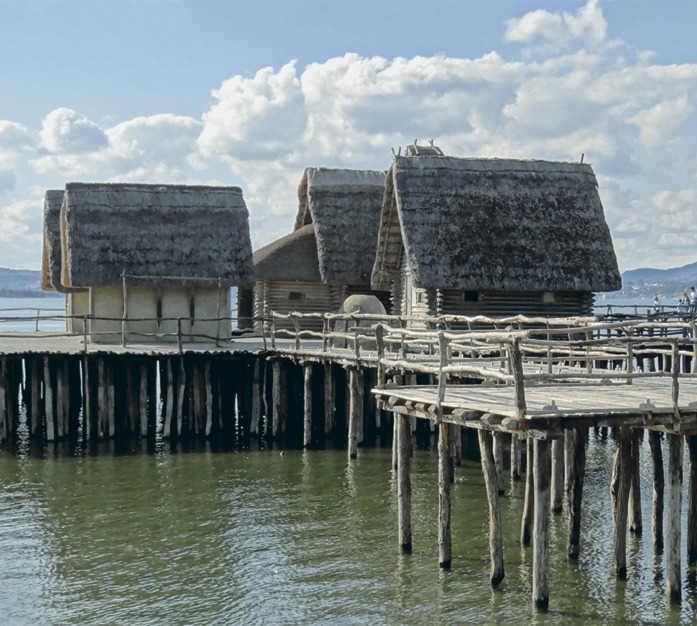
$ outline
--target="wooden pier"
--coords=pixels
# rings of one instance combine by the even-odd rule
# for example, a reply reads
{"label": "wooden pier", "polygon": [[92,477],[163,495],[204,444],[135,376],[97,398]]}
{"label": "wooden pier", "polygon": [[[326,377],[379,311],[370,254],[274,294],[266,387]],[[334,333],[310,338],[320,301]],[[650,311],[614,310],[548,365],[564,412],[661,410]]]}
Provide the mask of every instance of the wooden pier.
{"label": "wooden pier", "polygon": [[[697,562],[697,330],[693,321],[625,321],[601,324],[596,318],[550,319],[520,317],[501,319],[449,317],[412,319],[364,315],[319,315],[322,331],[303,330],[296,313],[266,320],[264,336],[216,337],[205,343],[186,343],[180,335],[157,344],[125,340],[95,345],[84,336],[59,333],[3,333],[0,337],[0,438],[7,442],[22,436],[46,445],[62,440],[83,448],[103,440],[211,440],[244,447],[251,440],[296,447],[344,446],[350,459],[357,457],[362,441],[378,439],[392,448],[397,479],[399,544],[404,552],[412,551],[410,458],[414,434],[435,430],[438,438],[439,562],[444,569],[456,564],[450,533],[451,487],[465,432],[476,432],[487,494],[490,523],[490,581],[495,588],[505,577],[500,499],[505,489],[503,449],[510,450],[511,479],[525,479],[525,502],[520,535],[523,546],[533,545],[532,602],[539,610],[548,608],[549,515],[562,510],[565,492],[569,517],[567,551],[570,559],[583,558],[580,537],[586,442],[590,428],[611,428],[617,446],[610,489],[614,518],[614,560],[618,579],[627,577],[626,530],[641,532],[638,449],[643,430],[648,432],[654,470],[652,535],[656,552],[665,551],[666,591],[672,602],[681,600],[682,549],[686,543],[688,563]],[[680,534],[682,471],[686,443],[689,453],[688,535],[685,542]]]}

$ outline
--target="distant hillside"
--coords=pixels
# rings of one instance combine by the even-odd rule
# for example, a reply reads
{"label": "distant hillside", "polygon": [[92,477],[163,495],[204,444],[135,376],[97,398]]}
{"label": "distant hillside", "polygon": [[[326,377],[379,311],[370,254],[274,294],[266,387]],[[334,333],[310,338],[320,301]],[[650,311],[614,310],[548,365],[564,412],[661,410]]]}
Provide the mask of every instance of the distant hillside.
{"label": "distant hillside", "polygon": [[0,298],[37,297],[54,297],[58,294],[41,290],[40,284],[41,272],[34,270],[21,270],[5,268],[0,268]]}
{"label": "distant hillside", "polygon": [[692,286],[697,287],[697,262],[683,266],[666,269],[640,268],[626,271],[622,273],[622,290],[605,294],[605,298],[642,299],[649,299],[658,294],[663,299],[676,299]]}

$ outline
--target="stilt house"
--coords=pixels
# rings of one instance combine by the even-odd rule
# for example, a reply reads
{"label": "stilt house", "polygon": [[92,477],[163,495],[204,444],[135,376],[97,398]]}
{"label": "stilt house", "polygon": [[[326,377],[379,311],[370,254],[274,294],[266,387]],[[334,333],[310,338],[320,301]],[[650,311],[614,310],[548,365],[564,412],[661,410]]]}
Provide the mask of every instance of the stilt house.
{"label": "stilt house", "polygon": [[434,315],[447,314],[505,316],[520,314],[532,316],[568,316],[592,314],[593,292],[618,290],[622,283],[610,233],[605,220],[596,178],[590,164],[503,159],[451,158],[432,152],[423,156],[413,151],[395,158],[387,176],[372,283],[374,290],[392,290],[395,306],[392,313],[407,315]]}
{"label": "stilt house", "polygon": [[56,291],[65,295],[66,331],[72,333],[83,333],[83,316],[89,314],[89,302],[88,293],[86,289],[64,287],[61,283],[62,261],[60,225],[60,215],[64,192],[60,190],[48,190],[44,195],[43,250],[41,286],[44,291]]}
{"label": "stilt house", "polygon": [[230,334],[230,303],[230,287],[253,285],[253,269],[247,209],[240,188],[169,185],[69,183],[66,187],[61,208],[62,286],[66,288],[87,288],[91,322],[90,333],[93,341],[107,342],[120,341],[122,331],[131,341],[176,341],[179,331],[187,341],[209,341]]}
{"label": "stilt house", "polygon": [[[299,207],[293,232],[255,252],[254,259],[256,278],[253,309],[255,318],[268,317],[271,311],[282,313],[295,312],[337,313],[345,297],[352,294],[372,294],[389,303],[389,292],[375,292],[370,285],[370,277],[374,261],[386,173],[379,171],[315,168],[307,168],[304,172],[298,190]],[[323,323],[319,320],[303,320],[301,327],[321,329]],[[249,294],[242,294],[241,312],[245,298],[249,299]],[[279,323],[292,328],[292,323]]]}

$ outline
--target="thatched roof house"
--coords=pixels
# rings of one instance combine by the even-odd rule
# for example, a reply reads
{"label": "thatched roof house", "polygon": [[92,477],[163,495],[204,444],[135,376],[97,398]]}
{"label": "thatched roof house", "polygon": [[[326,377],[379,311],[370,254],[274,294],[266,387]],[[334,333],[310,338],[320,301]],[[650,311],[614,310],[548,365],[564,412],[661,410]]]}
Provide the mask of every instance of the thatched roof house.
{"label": "thatched roof house", "polygon": [[[268,316],[270,312],[337,312],[344,299],[352,293],[373,293],[370,287],[370,276],[374,260],[386,174],[380,171],[314,168],[306,168],[298,188],[299,205],[293,232],[253,253],[257,280],[254,291],[254,314],[256,318]],[[240,310],[251,314],[251,299],[248,294],[241,293]],[[319,321],[303,324],[310,327],[321,325]],[[380,297],[389,298],[389,294],[383,292]]]}
{"label": "thatched roof house", "polygon": [[305,168],[298,190],[299,207],[295,223],[295,230],[305,225],[313,224],[317,243],[317,253],[322,281],[328,284],[362,285],[369,286],[377,240],[385,182],[385,173],[380,171],[316,168]]}
{"label": "thatched roof house", "polygon": [[61,208],[64,194],[64,190],[49,190],[45,192],[44,203],[43,242],[43,252],[41,282],[41,288],[45,291],[56,291],[65,295],[66,323],[66,331],[71,332],[83,332],[83,327],[80,318],[88,313],[88,306],[87,289],[66,287],[61,283],[62,263],[62,252],[60,223]]}
{"label": "thatched roof house", "polygon": [[60,282],[62,263],[62,256],[60,234],[60,212],[64,194],[63,190],[47,190],[44,197],[43,246],[41,285],[43,290],[48,291],[55,290],[62,294],[68,291]]}
{"label": "thatched roof house", "polygon": [[254,278],[247,209],[240,188],[172,185],[70,183],[66,186],[60,211],[61,285],[65,288],[85,287],[89,289],[89,313],[94,318],[91,331],[94,339],[102,332],[107,341],[118,340],[112,334],[124,328],[123,318],[129,318],[128,332],[139,337],[156,336],[170,338],[179,321],[188,337],[203,340],[229,335],[229,323],[217,321],[230,315],[230,286],[252,286]]}
{"label": "thatched roof house", "polygon": [[594,171],[588,164],[521,160],[461,158],[430,156],[397,156],[388,173],[372,281],[373,289],[392,289],[403,313],[509,314],[516,313],[562,315],[589,313],[593,303],[592,292],[617,290],[622,285],[609,229],[605,220]]}
{"label": "thatched roof house", "polygon": [[62,283],[66,286],[99,287],[121,285],[122,273],[127,274],[132,284],[166,286],[223,282],[224,286],[252,286],[254,277],[252,261],[247,209],[239,187],[214,187],[171,185],[69,183],[66,187],[62,210],[63,228],[63,254]]}

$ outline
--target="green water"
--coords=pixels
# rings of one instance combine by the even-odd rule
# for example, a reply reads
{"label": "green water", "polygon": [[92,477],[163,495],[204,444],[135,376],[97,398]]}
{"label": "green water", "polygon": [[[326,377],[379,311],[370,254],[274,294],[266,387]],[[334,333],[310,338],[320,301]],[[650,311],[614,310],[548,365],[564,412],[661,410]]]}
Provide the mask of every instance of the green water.
{"label": "green water", "polygon": [[351,463],[343,451],[207,452],[58,457],[22,458],[6,450],[0,457],[0,623],[12,625],[131,624],[471,624],[519,622],[537,624],[693,624],[697,582],[685,567],[685,599],[679,608],[670,608],[665,600],[661,559],[653,556],[650,534],[649,485],[645,482],[644,536],[629,539],[629,580],[618,583],[613,574],[608,484],[612,444],[590,441],[581,556],[576,564],[565,560],[566,513],[552,519],[550,612],[537,615],[530,606],[531,554],[517,543],[524,485],[515,483],[503,499],[506,579],[496,592],[489,587],[486,500],[479,464],[469,463],[458,469],[453,495],[453,567],[445,573],[437,565],[436,452],[416,450],[413,463],[413,554],[401,555],[397,547],[395,488],[389,449],[366,449]]}

